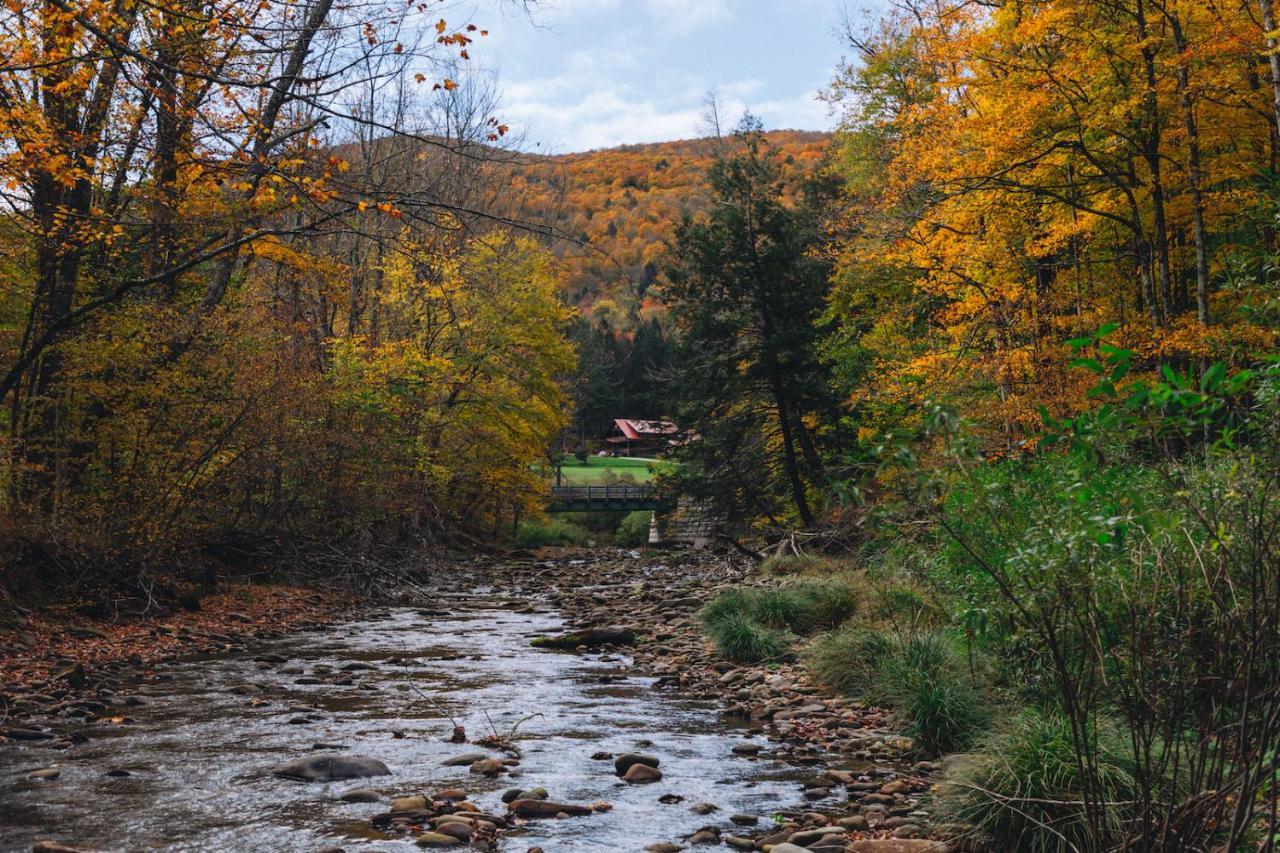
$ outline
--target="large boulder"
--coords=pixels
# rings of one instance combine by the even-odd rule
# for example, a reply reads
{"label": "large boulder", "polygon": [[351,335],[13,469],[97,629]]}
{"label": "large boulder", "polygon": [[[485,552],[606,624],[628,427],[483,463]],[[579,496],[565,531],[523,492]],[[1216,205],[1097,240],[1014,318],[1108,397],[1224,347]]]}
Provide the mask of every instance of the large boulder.
{"label": "large boulder", "polygon": [[392,773],[385,764],[378,760],[365,757],[321,754],[298,759],[273,768],[272,773],[279,777],[311,782],[329,782],[341,780],[386,775]]}
{"label": "large boulder", "polygon": [[630,768],[637,764],[641,764],[646,765],[652,768],[656,768],[660,766],[660,760],[655,756],[638,753],[625,753],[617,758],[614,763],[615,769],[615,773],[620,776],[625,775]]}

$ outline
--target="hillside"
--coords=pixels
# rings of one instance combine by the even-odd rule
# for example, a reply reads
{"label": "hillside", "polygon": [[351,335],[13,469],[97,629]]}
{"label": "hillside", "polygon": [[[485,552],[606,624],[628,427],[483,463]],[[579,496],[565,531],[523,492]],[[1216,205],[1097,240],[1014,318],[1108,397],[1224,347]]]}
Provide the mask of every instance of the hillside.
{"label": "hillside", "polygon": [[[579,242],[559,241],[552,250],[561,260],[561,281],[568,299],[592,320],[616,330],[630,330],[662,313],[649,290],[657,277],[665,244],[685,215],[694,214],[706,205],[705,171],[721,142],[712,138],[630,146],[535,159],[518,169],[511,186],[512,196],[522,200],[527,218],[547,223]],[[766,137],[785,162],[795,164],[802,173],[818,164],[830,135],[816,132],[774,131]]]}

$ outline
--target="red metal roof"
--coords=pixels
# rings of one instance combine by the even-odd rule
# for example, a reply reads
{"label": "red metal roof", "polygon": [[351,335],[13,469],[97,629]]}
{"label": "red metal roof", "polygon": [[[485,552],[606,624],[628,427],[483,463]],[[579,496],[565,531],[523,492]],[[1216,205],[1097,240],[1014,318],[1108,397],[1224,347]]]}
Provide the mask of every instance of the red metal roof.
{"label": "red metal roof", "polygon": [[619,418],[614,421],[615,425],[625,438],[633,440],[640,440],[646,438],[664,438],[676,435],[680,432],[678,428],[673,422],[626,419]]}

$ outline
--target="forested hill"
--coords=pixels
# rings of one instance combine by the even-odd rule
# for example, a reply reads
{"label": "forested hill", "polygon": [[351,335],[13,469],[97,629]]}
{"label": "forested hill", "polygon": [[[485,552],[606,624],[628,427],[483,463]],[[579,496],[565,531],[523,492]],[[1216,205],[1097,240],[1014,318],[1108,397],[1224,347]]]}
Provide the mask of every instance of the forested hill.
{"label": "forested hill", "polygon": [[[709,196],[705,172],[722,143],[715,139],[697,139],[619,147],[572,154],[535,158],[517,172],[510,188],[525,207],[525,217],[553,225],[561,233],[580,242],[560,241],[552,249],[561,260],[561,278],[568,300],[579,306],[588,317],[620,330],[633,330],[638,318],[651,319],[661,310],[648,291],[655,280],[666,243],[684,216],[702,210]],[[765,134],[783,163],[798,166],[797,172],[807,172],[818,164],[831,134],[783,130]]]}
{"label": "forested hill", "polygon": [[[556,260],[555,275],[565,300],[580,313],[569,334],[578,348],[579,365],[571,384],[576,416],[572,431],[582,437],[606,433],[616,416],[663,417],[672,412],[667,390],[657,379],[670,367],[670,326],[657,284],[677,228],[687,215],[694,216],[707,208],[711,194],[707,169],[732,141],[709,138],[619,147],[576,154],[531,158],[513,171],[508,194],[515,206],[514,217],[551,228],[562,237],[549,243]],[[831,134],[783,130],[763,135],[787,179],[784,191],[792,202],[802,180],[819,168]]]}

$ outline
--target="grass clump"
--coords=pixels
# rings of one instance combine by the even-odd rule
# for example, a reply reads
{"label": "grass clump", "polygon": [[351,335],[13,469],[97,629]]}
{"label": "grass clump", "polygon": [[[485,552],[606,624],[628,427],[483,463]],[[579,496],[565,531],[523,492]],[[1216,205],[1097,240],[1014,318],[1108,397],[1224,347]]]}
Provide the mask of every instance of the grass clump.
{"label": "grass clump", "polygon": [[638,547],[648,544],[649,538],[650,524],[652,513],[648,511],[638,511],[627,514],[619,524],[614,534],[614,543],[622,547]]}
{"label": "grass clump", "polygon": [[837,692],[853,696],[864,696],[870,693],[882,665],[895,651],[895,641],[882,631],[861,626],[845,626],[839,630],[825,635],[812,645],[806,654],[806,667],[816,678]]}
{"label": "grass clump", "polygon": [[837,570],[836,564],[828,558],[810,555],[789,554],[771,556],[763,561],[760,566],[760,571],[765,574],[776,577],[806,574],[831,573]]}
{"label": "grass clump", "polygon": [[789,653],[791,636],[784,631],[764,626],[742,613],[735,613],[720,618],[708,626],[708,631],[721,655],[732,662],[747,664],[780,660]]}
{"label": "grass clump", "polygon": [[985,849],[1029,851],[1033,853],[1055,853],[1091,849],[1092,839],[1083,803],[1084,784],[1101,784],[1100,798],[1110,804],[1100,815],[1109,826],[1111,837],[1124,837],[1124,827],[1133,818],[1133,803],[1140,798],[1131,762],[1123,740],[1110,725],[1101,726],[1095,737],[1096,771],[1083,776],[1068,720],[1062,714],[1030,710],[1022,713],[982,742],[980,752],[952,766],[937,795],[940,815]]}
{"label": "grass clump", "polygon": [[886,632],[863,626],[849,626],[818,639],[806,653],[806,667],[816,678],[841,693],[864,697],[897,710],[905,722],[904,733],[911,737],[922,751],[934,756],[966,748],[989,719],[982,695],[970,682],[965,665],[942,634],[927,634],[899,641]]}
{"label": "grass clump", "polygon": [[886,658],[870,693],[873,700],[896,707],[906,720],[905,731],[925,753],[936,756],[969,747],[988,719],[985,703],[970,681],[963,663],[942,634],[928,634],[909,638],[895,655]]}
{"label": "grass clump", "polygon": [[713,629],[721,620],[742,615],[764,627],[806,635],[818,629],[829,629],[837,627],[856,613],[857,601],[854,590],[843,583],[805,582],[785,586],[762,588],[735,588],[723,591],[702,610],[703,623]]}
{"label": "grass clump", "polygon": [[518,527],[515,536],[516,544],[521,547],[534,548],[553,546],[582,546],[588,542],[590,535],[586,529],[575,523],[558,519],[552,519],[545,522],[531,521],[522,522]]}

